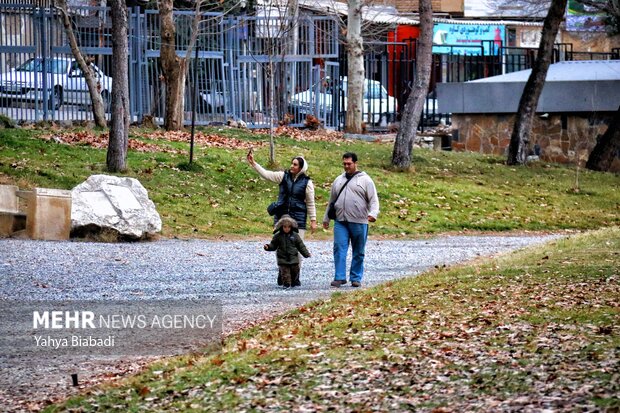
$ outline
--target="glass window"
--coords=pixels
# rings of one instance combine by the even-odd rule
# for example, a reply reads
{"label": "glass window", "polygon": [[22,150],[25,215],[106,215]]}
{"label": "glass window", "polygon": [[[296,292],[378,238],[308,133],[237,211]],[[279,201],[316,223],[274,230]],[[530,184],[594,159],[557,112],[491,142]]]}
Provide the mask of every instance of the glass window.
{"label": "glass window", "polygon": [[[54,59],[46,60],[46,73],[62,74],[67,72],[67,61]],[[31,59],[16,69],[17,71],[34,72],[42,72],[43,68],[43,63],[42,59]]]}

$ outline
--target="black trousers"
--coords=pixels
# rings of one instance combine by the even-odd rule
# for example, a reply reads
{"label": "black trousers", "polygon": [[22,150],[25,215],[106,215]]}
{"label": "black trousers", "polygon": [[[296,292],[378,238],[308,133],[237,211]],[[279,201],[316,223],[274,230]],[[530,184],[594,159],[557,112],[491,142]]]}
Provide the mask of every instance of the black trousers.
{"label": "black trousers", "polygon": [[291,264],[289,265],[278,265],[279,269],[278,281],[278,285],[281,285],[285,287],[300,286],[300,281],[299,277],[300,271],[300,264]]}

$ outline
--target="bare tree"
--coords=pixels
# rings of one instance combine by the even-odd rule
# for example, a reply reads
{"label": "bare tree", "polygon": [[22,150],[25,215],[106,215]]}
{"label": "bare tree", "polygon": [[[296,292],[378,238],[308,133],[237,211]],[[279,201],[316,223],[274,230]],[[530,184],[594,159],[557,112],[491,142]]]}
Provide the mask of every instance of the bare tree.
{"label": "bare tree", "polygon": [[508,151],[507,163],[510,165],[525,164],[527,156],[533,119],[551,61],[555,40],[566,9],[567,0],[552,0],[551,6],[544,21],[541,39],[536,59],[520,100]]}
{"label": "bare tree", "polygon": [[112,58],[115,63],[113,66],[112,83],[111,121],[107,157],[107,169],[111,172],[118,172],[126,170],[126,163],[128,143],[128,134],[130,118],[128,77],[128,23],[127,8],[124,0],[110,0],[112,23]]}
{"label": "bare tree", "polygon": [[348,0],[348,13],[346,42],[346,46],[348,61],[347,84],[346,131],[352,133],[362,133],[363,95],[363,90],[365,73],[363,57],[363,40],[361,31],[362,27],[362,10],[363,2],[360,0]]}
{"label": "bare tree", "polygon": [[99,81],[91,70],[90,63],[83,55],[78,45],[73,29],[69,15],[66,0],[56,0],[56,8],[59,10],[72,53],[75,58],[87,84],[92,104],[92,108],[95,124],[100,127],[106,127],[107,123],[105,115],[106,108],[101,93],[101,85]]}
{"label": "bare tree", "polygon": [[413,143],[415,139],[424,104],[429,88],[431,67],[432,63],[432,37],[433,29],[431,0],[420,0],[419,7],[420,31],[419,41],[416,48],[417,57],[416,60],[416,71],[414,87],[409,96],[402,115],[401,125],[396,137],[392,157],[392,165],[399,169],[404,170],[408,169],[411,165]]}
{"label": "bare tree", "polygon": [[166,94],[165,103],[164,126],[165,130],[179,130],[183,128],[185,100],[185,90],[190,60],[200,34],[201,23],[211,19],[203,19],[202,9],[212,7],[214,3],[210,3],[205,0],[198,0],[194,1],[193,16],[188,31],[186,48],[185,56],[181,57],[177,53],[177,29],[179,25],[174,16],[174,0],[157,0],[159,11],[162,43],[160,49],[160,57]]}
{"label": "bare tree", "polygon": [[338,19],[341,26],[341,32],[346,35],[343,45],[347,53],[347,85],[346,114],[346,131],[352,133],[362,133],[364,117],[363,109],[364,81],[366,77],[364,64],[365,42],[369,40],[383,39],[387,33],[396,24],[384,23],[377,23],[373,18],[374,11],[369,7],[374,2],[370,0],[349,0],[346,6],[346,25],[342,16],[344,7],[340,2],[333,0],[323,11]]}
{"label": "bare tree", "polygon": [[596,11],[606,14],[608,16],[605,20],[606,28],[609,35],[615,35],[620,33],[620,0],[578,0],[578,2]]}
{"label": "bare tree", "polygon": [[160,56],[165,84],[166,97],[165,102],[164,127],[167,130],[179,130],[183,128],[184,110],[184,95],[187,64],[187,60],[178,56],[176,52],[176,31],[173,13],[173,0],[158,0],[158,5],[160,17],[161,33],[162,44],[160,50]]}
{"label": "bare tree", "polygon": [[[592,151],[586,164],[587,169],[602,171],[608,171],[613,163],[620,155],[620,106],[605,133],[599,137],[597,143]],[[608,0],[604,2],[596,2],[589,0],[579,0],[584,4],[594,7],[599,7],[600,10],[608,14],[609,17],[607,21],[609,33],[620,33],[620,0]]]}
{"label": "bare tree", "polygon": [[606,131],[598,140],[597,143],[592,151],[586,164],[586,168],[599,171],[609,171],[610,168],[614,161],[620,157],[620,106]]}
{"label": "bare tree", "polygon": [[549,9],[551,0],[487,0],[483,3],[492,11],[495,16],[504,16],[533,17],[538,17],[543,18]]}
{"label": "bare tree", "polygon": [[[259,31],[264,40],[264,52],[267,58],[267,62],[264,68],[267,79],[269,98],[269,161],[272,165],[276,163],[275,142],[275,133],[274,129],[278,111],[281,117],[284,111],[284,108],[288,101],[286,97],[289,88],[283,91],[285,72],[285,67],[284,58],[291,50],[291,45],[287,36],[298,27],[290,15],[296,13],[291,7],[297,7],[296,0],[286,4],[282,7],[266,7],[264,10],[263,20],[258,20]],[[280,79],[279,85],[281,93],[279,99],[276,96],[276,69],[279,69]],[[280,64],[276,68],[276,60],[281,60]]]}
{"label": "bare tree", "polygon": [[294,0],[289,1],[264,7],[257,12],[255,23],[255,44],[247,47],[249,54],[253,59],[258,68],[256,78],[262,77],[268,98],[266,100],[268,106],[267,113],[269,128],[269,164],[276,164],[275,139],[275,127],[278,121],[286,122],[289,101],[297,85],[297,68],[294,59],[288,61],[286,56],[297,55],[299,46],[299,17],[298,2]]}

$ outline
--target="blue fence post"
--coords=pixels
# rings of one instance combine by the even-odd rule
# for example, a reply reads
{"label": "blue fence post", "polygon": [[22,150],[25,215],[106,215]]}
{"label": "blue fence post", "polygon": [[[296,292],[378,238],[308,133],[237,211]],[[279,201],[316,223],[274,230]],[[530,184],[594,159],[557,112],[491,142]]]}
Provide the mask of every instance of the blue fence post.
{"label": "blue fence post", "polygon": [[135,113],[138,123],[142,123],[144,114],[143,111],[143,90],[146,92],[148,85],[144,84],[143,70],[146,66],[143,50],[144,42],[142,37],[141,16],[140,10],[137,6],[133,8],[133,27],[131,31],[133,35],[133,48],[135,65],[134,76],[135,74],[133,90],[136,96],[136,108]]}
{"label": "blue fence post", "polygon": [[[42,81],[42,101],[41,103],[43,111],[43,120],[48,121],[48,100],[49,96],[48,92],[47,65],[47,46],[45,28],[45,17],[43,8],[37,9],[39,33],[41,41],[41,53],[42,75],[41,77]],[[37,88],[36,81],[36,75],[35,78],[35,88]],[[37,104],[35,103],[35,109]]]}

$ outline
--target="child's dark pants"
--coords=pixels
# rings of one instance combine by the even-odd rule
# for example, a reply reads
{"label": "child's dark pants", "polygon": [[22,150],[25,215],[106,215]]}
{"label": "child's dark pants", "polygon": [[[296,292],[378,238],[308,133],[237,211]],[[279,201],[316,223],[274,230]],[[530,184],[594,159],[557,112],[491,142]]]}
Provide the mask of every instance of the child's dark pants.
{"label": "child's dark pants", "polygon": [[292,264],[290,265],[279,265],[279,271],[278,283],[279,285],[281,280],[283,287],[300,286],[300,279],[299,281],[300,268],[299,264]]}

